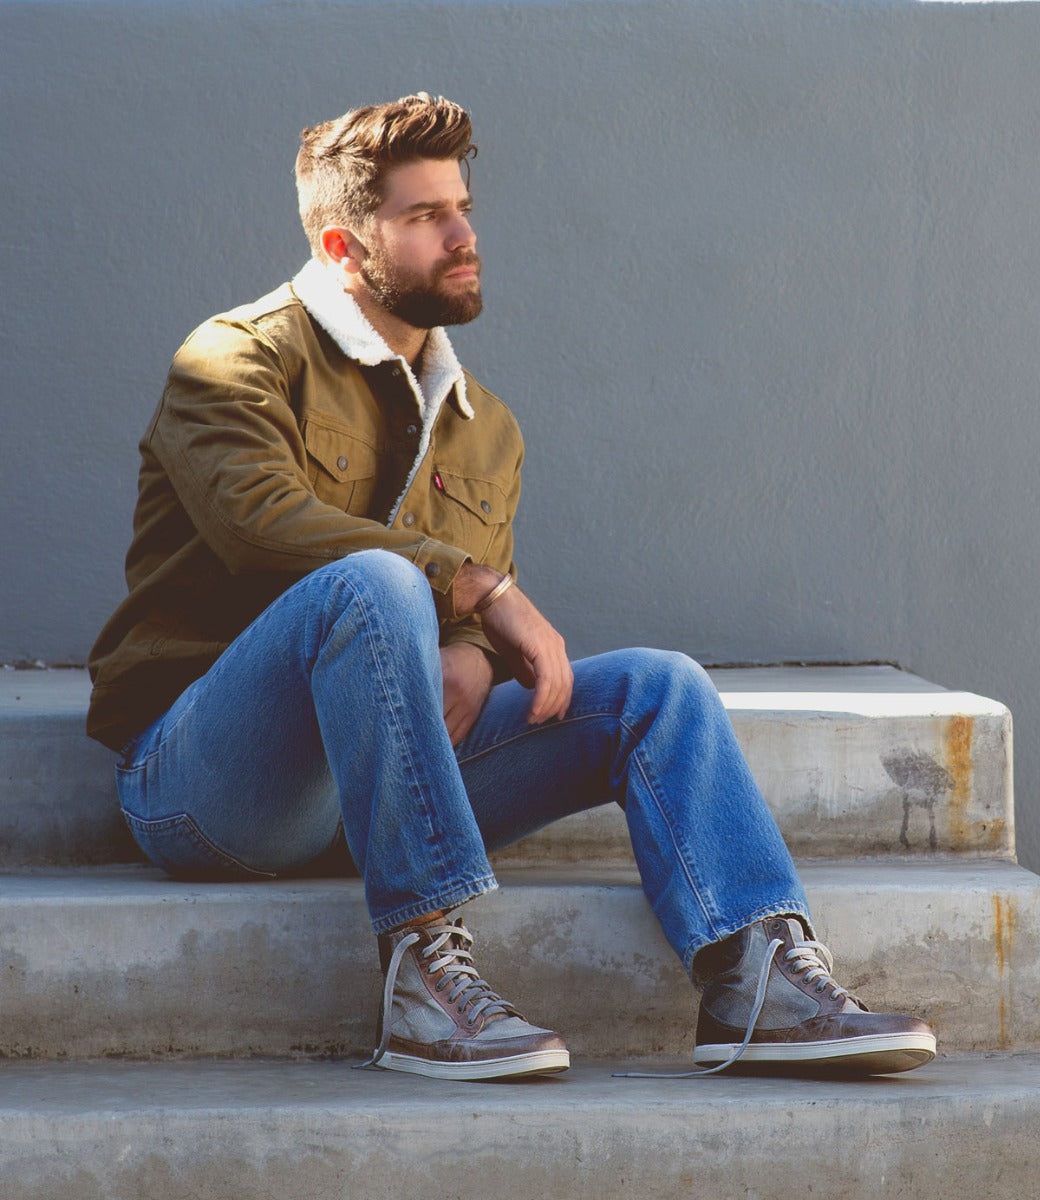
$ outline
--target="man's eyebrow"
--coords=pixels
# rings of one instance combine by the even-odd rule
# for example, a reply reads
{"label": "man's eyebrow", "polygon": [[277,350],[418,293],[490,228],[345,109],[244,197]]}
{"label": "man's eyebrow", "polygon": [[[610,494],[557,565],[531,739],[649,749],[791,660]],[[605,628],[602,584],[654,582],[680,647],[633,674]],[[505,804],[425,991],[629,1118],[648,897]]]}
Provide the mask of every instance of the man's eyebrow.
{"label": "man's eyebrow", "polygon": [[[400,210],[398,215],[404,216],[423,211],[431,211],[440,210],[452,206],[453,201],[445,199],[421,200]],[[471,206],[473,202],[472,194],[467,193],[459,203],[463,206]]]}

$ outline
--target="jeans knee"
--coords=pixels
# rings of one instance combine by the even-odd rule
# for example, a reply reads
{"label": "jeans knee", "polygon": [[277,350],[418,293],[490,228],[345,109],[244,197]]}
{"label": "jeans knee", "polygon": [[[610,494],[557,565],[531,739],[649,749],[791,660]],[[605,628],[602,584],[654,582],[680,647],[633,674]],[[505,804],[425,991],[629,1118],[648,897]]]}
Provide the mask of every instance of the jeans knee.
{"label": "jeans knee", "polygon": [[315,570],[308,578],[310,582],[324,588],[334,588],[342,582],[347,584],[351,591],[363,591],[367,594],[378,595],[390,600],[397,598],[405,603],[411,598],[421,603],[425,600],[432,602],[429,586],[421,570],[401,556],[386,550],[375,549],[352,553]]}
{"label": "jeans knee", "polygon": [[[376,549],[356,552],[317,569],[309,578],[310,585],[318,587],[323,607],[331,600],[344,610],[359,604],[363,609],[392,616],[404,628],[429,631],[436,637],[437,618],[431,590],[423,572],[408,560],[389,551]],[[339,596],[339,606],[334,599]]]}
{"label": "jeans knee", "polygon": [[623,658],[626,671],[633,680],[644,680],[650,683],[661,683],[713,690],[715,689],[706,671],[694,660],[682,652],[642,647],[615,652]]}
{"label": "jeans knee", "polygon": [[423,572],[409,560],[398,554],[383,549],[374,549],[355,553],[340,561],[361,575],[371,587],[382,587],[392,591],[417,592],[425,598],[429,593],[429,585]]}
{"label": "jeans knee", "polygon": [[706,713],[722,706],[719,695],[708,673],[693,659],[681,652],[647,648],[637,648],[620,652],[625,657],[625,672],[628,680],[629,694],[638,694],[646,698],[656,709],[663,709],[675,701],[698,712]]}

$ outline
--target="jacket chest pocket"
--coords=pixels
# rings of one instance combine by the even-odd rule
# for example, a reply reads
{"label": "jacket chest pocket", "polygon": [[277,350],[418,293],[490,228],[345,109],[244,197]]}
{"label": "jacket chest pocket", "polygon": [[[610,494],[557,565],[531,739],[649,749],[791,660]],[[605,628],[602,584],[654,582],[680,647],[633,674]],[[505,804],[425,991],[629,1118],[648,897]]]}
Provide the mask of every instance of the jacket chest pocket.
{"label": "jacket chest pocket", "polygon": [[320,500],[341,510],[356,515],[365,515],[372,498],[378,471],[378,455],[373,447],[354,436],[332,427],[307,420],[301,427],[307,454],[307,477],[314,491]]}
{"label": "jacket chest pocket", "polygon": [[478,562],[483,561],[497,531],[508,519],[506,492],[497,484],[491,481],[462,476],[443,469],[436,469],[443,486],[444,507],[449,529],[449,536],[443,539],[468,553]]}

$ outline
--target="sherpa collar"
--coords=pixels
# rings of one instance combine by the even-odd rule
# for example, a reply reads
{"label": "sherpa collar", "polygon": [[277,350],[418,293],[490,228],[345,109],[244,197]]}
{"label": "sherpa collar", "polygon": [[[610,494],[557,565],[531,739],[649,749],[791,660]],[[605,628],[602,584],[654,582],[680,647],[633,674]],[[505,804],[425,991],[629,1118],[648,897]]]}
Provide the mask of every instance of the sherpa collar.
{"label": "sherpa collar", "polygon": [[421,375],[417,378],[406,360],[392,351],[370,323],[329,266],[312,258],[292,280],[293,290],[311,316],[333,339],[348,357],[366,366],[391,361],[397,362],[403,369],[415,395],[427,436],[444,401],[454,388],[459,412],[467,419],[472,419],[475,413],[468,401],[463,371],[444,329],[439,326],[430,330],[423,353]]}

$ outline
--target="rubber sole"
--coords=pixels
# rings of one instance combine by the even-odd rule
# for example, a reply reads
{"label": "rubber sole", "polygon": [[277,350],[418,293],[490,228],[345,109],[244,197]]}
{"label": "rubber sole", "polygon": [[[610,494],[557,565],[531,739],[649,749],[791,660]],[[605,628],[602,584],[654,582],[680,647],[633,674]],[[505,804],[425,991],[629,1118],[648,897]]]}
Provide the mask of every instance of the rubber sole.
{"label": "rubber sole", "polygon": [[[924,1065],[935,1057],[936,1043],[933,1035],[925,1033],[893,1033],[806,1043],[750,1043],[734,1065],[734,1069],[790,1068],[803,1071],[816,1068],[838,1073],[881,1074],[904,1072]],[[739,1043],[726,1044],[708,1044],[696,1047],[693,1060],[699,1065],[712,1066],[724,1062],[738,1050]]]}
{"label": "rubber sole", "polygon": [[545,1050],[507,1057],[466,1063],[429,1060],[388,1051],[377,1064],[381,1068],[449,1080],[472,1081],[509,1077],[558,1073],[567,1070],[570,1065],[569,1051],[564,1050]]}

